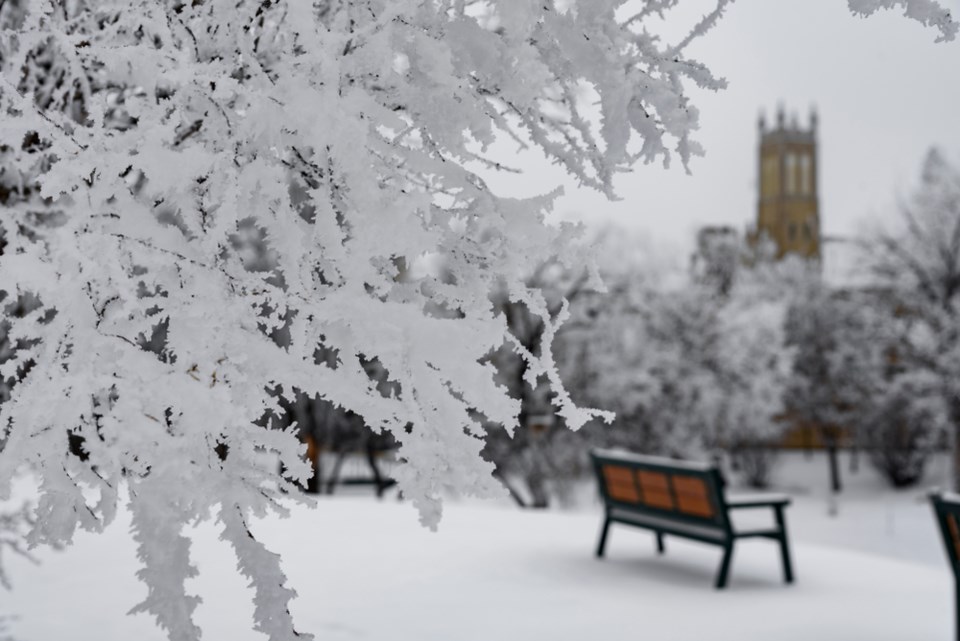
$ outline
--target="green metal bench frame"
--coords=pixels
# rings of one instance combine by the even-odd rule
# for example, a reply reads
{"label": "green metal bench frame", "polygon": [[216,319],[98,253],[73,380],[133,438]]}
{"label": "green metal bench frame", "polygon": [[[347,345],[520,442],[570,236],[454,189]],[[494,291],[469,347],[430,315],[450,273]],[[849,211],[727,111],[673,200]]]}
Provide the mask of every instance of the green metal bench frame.
{"label": "green metal bench frame", "polygon": [[960,641],[960,495],[932,492],[930,496],[931,501],[945,548],[953,573],[955,581],[955,637]]}
{"label": "green metal bench frame", "polygon": [[[605,510],[604,519],[596,551],[597,558],[603,557],[611,523],[618,523],[655,531],[658,553],[665,553],[664,536],[669,535],[690,539],[721,547],[723,554],[714,587],[721,589],[726,586],[735,542],[743,538],[764,538],[777,541],[780,546],[784,579],[786,583],[793,583],[794,579],[785,520],[784,510],[790,503],[790,498],[782,495],[760,495],[738,498],[727,498],[723,491],[724,483],[719,471],[715,466],[651,456],[643,456],[615,450],[592,450],[591,455]],[[672,508],[668,509],[653,507],[642,502],[642,490],[636,476],[639,471],[653,472],[665,475],[674,506],[678,505],[677,494],[673,484],[674,475],[699,479],[703,481],[712,510],[711,517],[701,517]],[[772,528],[738,531],[733,528],[729,515],[730,509],[773,508],[776,526]],[[630,469],[639,501],[624,501],[610,496],[603,471],[605,465]]]}

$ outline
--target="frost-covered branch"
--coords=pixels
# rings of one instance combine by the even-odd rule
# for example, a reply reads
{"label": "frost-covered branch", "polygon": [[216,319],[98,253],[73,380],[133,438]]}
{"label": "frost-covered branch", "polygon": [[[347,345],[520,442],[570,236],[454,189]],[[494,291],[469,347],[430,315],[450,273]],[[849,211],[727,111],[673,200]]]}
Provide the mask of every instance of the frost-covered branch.
{"label": "frost-covered branch", "polygon": [[937,42],[954,40],[960,30],[960,26],[949,10],[944,8],[937,0],[848,0],[848,4],[852,12],[864,16],[868,16],[882,9],[902,9],[905,16],[928,26],[936,28],[940,33]]}

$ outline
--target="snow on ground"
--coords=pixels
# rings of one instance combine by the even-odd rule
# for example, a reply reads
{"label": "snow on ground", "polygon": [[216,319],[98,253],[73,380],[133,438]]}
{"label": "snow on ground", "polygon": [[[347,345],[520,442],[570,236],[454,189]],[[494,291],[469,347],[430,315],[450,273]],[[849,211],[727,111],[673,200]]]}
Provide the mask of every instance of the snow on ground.
{"label": "snow on ground", "polygon": [[922,483],[915,487],[899,490],[892,490],[863,456],[857,474],[849,473],[849,454],[841,455],[841,475],[844,487],[837,500],[837,517],[828,516],[829,499],[826,457],[821,455],[808,459],[801,453],[782,455],[774,479],[775,489],[793,496],[793,504],[789,511],[789,527],[799,541],[842,547],[925,564],[937,568],[945,569],[947,565],[943,544],[937,530],[928,495],[929,489],[936,486],[949,487],[949,455],[938,455],[930,464]]}
{"label": "snow on ground", "polygon": [[[786,455],[778,467],[778,485],[797,488],[796,501],[788,513],[798,583],[784,586],[775,544],[765,541],[741,540],[735,551],[729,589],[718,592],[711,587],[720,557],[718,548],[667,537],[667,554],[658,557],[650,532],[613,525],[606,560],[592,557],[600,522],[596,501],[586,500],[575,510],[524,513],[503,503],[449,502],[439,533],[420,528],[412,506],[392,499],[378,502],[366,494],[324,498],[316,510],[297,509],[291,519],[261,521],[254,533],[284,555],[286,571],[300,595],[293,610],[300,627],[322,640],[375,639],[430,641],[630,639],[798,640],[947,641],[953,630],[953,585],[922,489],[891,493],[867,466],[849,480],[836,517],[827,516],[823,460]],[[137,566],[125,514],[103,535],[82,534],[66,552],[42,552],[40,566],[10,559],[14,591],[0,594],[0,612],[20,615],[10,628],[19,641],[158,641],[165,638],[148,617],[124,615],[146,592],[133,576]],[[264,638],[250,631],[252,608],[246,586],[231,570],[233,559],[210,524],[196,528],[194,555],[202,575],[187,585],[205,599],[197,614],[207,640]]]}

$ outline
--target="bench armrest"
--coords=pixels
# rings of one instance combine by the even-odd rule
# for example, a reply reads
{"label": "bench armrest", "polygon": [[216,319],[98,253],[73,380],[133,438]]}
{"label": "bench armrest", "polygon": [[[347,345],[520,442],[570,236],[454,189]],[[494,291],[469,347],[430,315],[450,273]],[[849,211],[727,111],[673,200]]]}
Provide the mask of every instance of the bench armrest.
{"label": "bench armrest", "polygon": [[772,507],[789,505],[791,501],[790,497],[782,494],[755,494],[753,495],[743,495],[726,497],[726,501],[728,509],[763,507]]}

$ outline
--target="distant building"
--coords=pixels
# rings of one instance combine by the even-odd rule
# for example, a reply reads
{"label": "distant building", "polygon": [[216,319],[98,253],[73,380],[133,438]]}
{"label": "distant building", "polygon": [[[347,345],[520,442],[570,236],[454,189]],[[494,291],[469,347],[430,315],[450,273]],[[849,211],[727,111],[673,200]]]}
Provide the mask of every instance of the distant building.
{"label": "distant building", "polygon": [[795,116],[788,125],[782,106],[777,111],[775,127],[768,130],[764,116],[759,117],[758,126],[760,137],[758,159],[759,187],[756,224],[749,236],[752,242],[765,235],[776,244],[778,258],[791,253],[807,258],[821,259],[821,241],[817,170],[817,114],[811,111],[809,129],[802,129]]}

